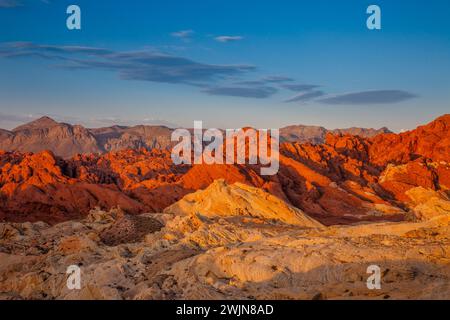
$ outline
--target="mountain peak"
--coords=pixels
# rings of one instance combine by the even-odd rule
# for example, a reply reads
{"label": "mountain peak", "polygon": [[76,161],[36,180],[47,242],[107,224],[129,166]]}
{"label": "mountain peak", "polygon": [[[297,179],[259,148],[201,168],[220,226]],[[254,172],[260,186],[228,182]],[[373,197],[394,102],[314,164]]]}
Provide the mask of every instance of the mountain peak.
{"label": "mountain peak", "polygon": [[52,127],[57,125],[60,124],[48,116],[44,116],[42,117],[37,119],[13,129],[13,131],[19,131],[27,129],[35,129]]}

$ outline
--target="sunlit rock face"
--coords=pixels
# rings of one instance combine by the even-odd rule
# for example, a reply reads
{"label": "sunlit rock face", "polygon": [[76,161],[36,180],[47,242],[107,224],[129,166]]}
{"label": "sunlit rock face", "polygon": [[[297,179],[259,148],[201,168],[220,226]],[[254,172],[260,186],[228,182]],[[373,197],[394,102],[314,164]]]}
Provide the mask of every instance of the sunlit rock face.
{"label": "sunlit rock face", "polygon": [[[217,208],[209,205],[209,194],[216,186],[184,198],[160,214],[128,215],[120,210],[105,211],[93,210],[84,220],[69,221],[51,226],[43,222],[29,223],[0,223],[0,299],[363,299],[448,299],[450,292],[450,270],[448,263],[450,248],[450,216],[447,212],[420,222],[392,222],[326,227],[304,216],[286,204],[276,203],[279,208],[284,208],[291,218],[270,218],[264,208],[273,204],[273,199],[265,193],[259,193],[258,205],[249,207],[247,200],[256,195],[253,189],[239,184],[225,185],[219,181],[222,192],[232,195],[236,201],[233,207]],[[66,268],[72,265],[78,265],[82,273],[80,290],[68,290]],[[369,290],[367,286],[367,268],[372,265],[379,266],[382,278],[381,290]],[[200,204],[193,211],[189,204],[194,196]]]}
{"label": "sunlit rock face", "polygon": [[[53,223],[86,216],[89,211],[97,207],[107,210],[118,206],[131,215],[146,212],[160,212],[187,194],[206,188],[216,180],[221,179],[230,184],[238,182],[264,190],[326,225],[355,223],[361,221],[403,221],[416,204],[407,194],[408,190],[418,187],[440,192],[444,197],[450,187],[449,128],[450,116],[443,116],[431,123],[412,131],[400,134],[381,134],[372,138],[328,133],[324,144],[298,143],[283,143],[280,148],[280,169],[275,176],[260,176],[260,165],[174,165],[171,159],[169,150],[128,149],[104,154],[80,154],[69,159],[63,159],[48,150],[36,153],[0,152],[0,218],[9,221],[42,221]],[[49,118],[41,120],[18,128],[17,132],[40,130],[61,126]]]}
{"label": "sunlit rock face", "polygon": [[[449,116],[443,116],[430,124],[402,134],[382,134],[372,138],[328,133],[323,144],[301,143],[283,143],[280,148],[280,169],[275,176],[259,176],[259,165],[173,165],[168,150],[129,149],[101,154],[82,154],[65,159],[49,151],[26,153],[11,151],[0,153],[0,299],[362,299],[448,299],[450,295],[450,201]],[[82,272],[81,290],[70,290],[66,284],[68,266],[77,265]],[[368,266],[378,266],[381,271],[381,289],[372,291],[367,286]]]}

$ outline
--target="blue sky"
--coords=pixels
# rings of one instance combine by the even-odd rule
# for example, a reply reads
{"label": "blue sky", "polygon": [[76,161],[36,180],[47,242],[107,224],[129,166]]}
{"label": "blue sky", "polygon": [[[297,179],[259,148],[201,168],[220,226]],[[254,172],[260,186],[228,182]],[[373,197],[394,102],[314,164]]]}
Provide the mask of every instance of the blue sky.
{"label": "blue sky", "polygon": [[[112,124],[163,123],[192,127],[194,120],[203,120],[205,126],[228,128],[250,125],[265,128],[280,127],[292,124],[316,124],[331,128],[356,126],[373,127],[387,126],[396,131],[412,128],[450,111],[450,2],[446,0],[410,1],[319,0],[315,1],[233,0],[162,1],[0,0],[0,127],[9,128],[40,115],[50,115],[59,120],[91,126],[107,126]],[[378,4],[382,11],[382,30],[369,31],[366,27],[366,8],[371,4]],[[66,25],[66,8],[71,4],[78,4],[82,13],[82,30],[67,30]]]}

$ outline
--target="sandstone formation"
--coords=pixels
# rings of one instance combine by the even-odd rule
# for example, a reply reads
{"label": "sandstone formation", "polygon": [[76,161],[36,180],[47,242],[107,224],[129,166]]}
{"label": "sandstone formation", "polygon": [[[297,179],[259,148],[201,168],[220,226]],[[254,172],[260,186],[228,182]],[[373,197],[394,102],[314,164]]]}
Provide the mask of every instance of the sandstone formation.
{"label": "sandstone formation", "polygon": [[[47,151],[38,153],[0,152],[0,219],[19,222],[28,221],[42,221],[53,223],[86,216],[89,211],[96,207],[106,210],[118,207],[131,214],[146,212],[160,212],[187,194],[206,188],[216,180],[222,179],[229,184],[239,182],[265,191],[326,225],[353,223],[363,221],[399,221],[422,215],[418,210],[425,211],[409,191],[416,188],[437,192],[441,201],[446,201],[450,184],[449,131],[450,116],[444,116],[429,124],[402,134],[382,134],[369,139],[358,136],[327,134],[325,143],[319,145],[310,143],[283,143],[280,147],[280,170],[275,176],[259,176],[259,165],[173,165],[169,150],[128,149],[102,154],[81,154],[69,159],[63,159]],[[42,120],[19,128],[18,132],[41,130],[44,121],[46,126],[59,128],[59,124]],[[113,134],[105,129],[102,133],[106,142]],[[119,127],[113,130],[125,130]]]}
{"label": "sandstone formation", "polygon": [[[260,176],[260,165],[174,165],[167,150],[150,134],[145,140],[134,139],[147,131],[138,127],[135,136],[122,127],[100,129],[94,132],[55,123],[46,119],[17,128],[15,133],[0,130],[0,138],[14,140],[17,136],[39,134],[44,142],[61,135],[63,143],[57,145],[59,152],[78,146],[90,148],[93,144],[79,145],[77,141],[102,141],[103,148],[119,151],[84,153],[68,158],[60,157],[49,151],[32,152],[0,151],[0,299],[389,299],[450,299],[450,165],[449,138],[450,116],[446,115],[429,124],[398,135],[387,133],[368,138],[358,135],[326,133],[324,143],[286,142],[280,145],[280,169],[275,176]],[[367,286],[367,268],[375,265],[381,269],[381,290],[370,290]],[[70,290],[66,284],[68,266],[80,266],[81,290]]]}
{"label": "sandstone formation", "polygon": [[187,195],[182,199],[174,204],[166,208],[165,212],[181,215],[199,215],[210,218],[225,217],[233,216],[258,218],[264,221],[280,221],[284,223],[305,227],[321,227],[321,225],[309,217],[302,211],[294,207],[287,204],[278,198],[260,189],[239,183],[229,185],[223,180],[216,180],[206,189]]}
{"label": "sandstone formation", "polygon": [[[285,223],[280,219],[273,221],[247,215],[245,202],[241,202],[244,215],[238,217],[235,213],[207,216],[191,212],[185,214],[179,211],[174,215],[168,208],[164,214],[144,214],[139,217],[147,222],[140,225],[140,234],[136,238],[136,220],[119,210],[108,212],[93,210],[85,220],[70,221],[50,226],[42,222],[30,223],[0,223],[0,299],[264,299],[448,299],[450,295],[450,217],[448,213],[420,222],[362,224],[353,226],[311,227],[305,228]],[[79,265],[81,272],[81,290],[69,290],[66,284],[67,279],[66,270],[71,265]],[[367,267],[377,265],[381,270],[381,290],[369,290],[366,284],[368,278]],[[233,194],[240,185],[223,187]],[[121,230],[120,236],[113,238],[115,230]],[[206,194],[200,201],[208,206]],[[181,201],[189,202],[189,196]],[[244,193],[243,200],[250,196]],[[267,206],[272,203],[269,196]],[[265,199],[259,199],[261,206]]]}

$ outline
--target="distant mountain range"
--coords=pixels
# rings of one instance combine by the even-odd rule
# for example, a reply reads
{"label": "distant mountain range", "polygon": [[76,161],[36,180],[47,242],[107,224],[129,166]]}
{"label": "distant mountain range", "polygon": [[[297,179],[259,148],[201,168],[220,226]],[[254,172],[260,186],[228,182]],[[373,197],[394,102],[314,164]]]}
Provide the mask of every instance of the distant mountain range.
{"label": "distant mountain range", "polygon": [[[9,131],[0,128],[0,150],[9,151],[34,152],[49,150],[58,156],[68,158],[77,154],[102,153],[127,149],[166,149],[172,145],[171,136],[173,129],[163,126],[136,125],[131,127],[123,126],[115,126],[91,129],[78,125],[57,122],[49,117],[43,117]],[[324,143],[327,133],[356,135],[367,138],[383,133],[389,133],[388,128],[375,129],[355,128],[328,130],[323,127],[315,126],[294,125],[280,129],[280,138],[282,142],[309,142],[315,144]]]}
{"label": "distant mountain range", "polygon": [[384,127],[379,129],[367,128],[361,128],[355,127],[343,129],[339,129],[329,130],[323,127],[319,126],[294,125],[285,127],[280,130],[281,140],[288,142],[308,142],[316,144],[320,144],[324,143],[326,135],[329,133],[346,135],[345,134],[355,135],[365,138],[370,138],[383,133],[392,133],[388,128]]}

